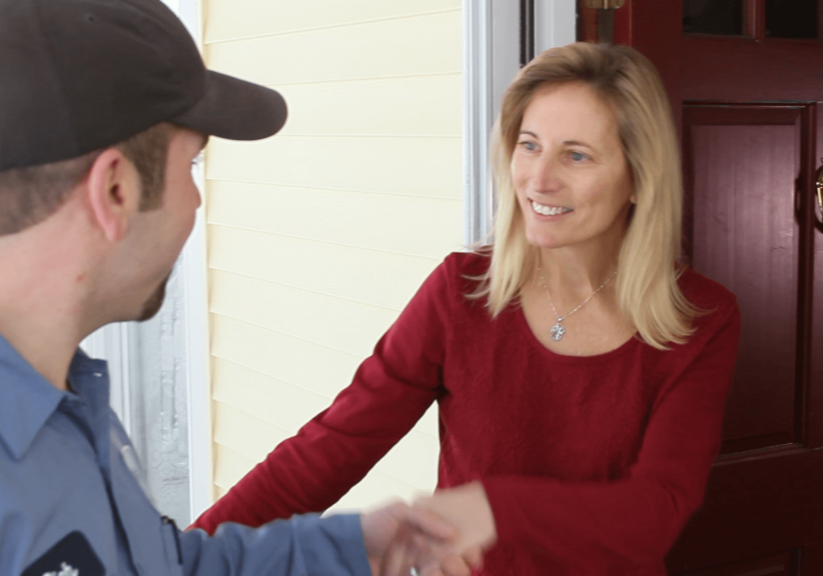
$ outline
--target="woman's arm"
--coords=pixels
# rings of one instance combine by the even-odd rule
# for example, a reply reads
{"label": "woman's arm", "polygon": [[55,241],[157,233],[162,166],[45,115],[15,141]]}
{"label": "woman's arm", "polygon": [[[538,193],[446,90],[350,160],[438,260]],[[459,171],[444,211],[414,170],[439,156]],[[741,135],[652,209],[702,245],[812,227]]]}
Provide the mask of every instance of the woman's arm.
{"label": "woman's arm", "polygon": [[447,329],[449,272],[447,259],[426,281],[395,323],[377,344],[373,355],[360,366],[351,385],[340,393],[329,408],[301,428],[297,435],[283,442],[192,525],[212,533],[220,523],[229,521],[251,526],[258,526],[277,518],[289,518],[294,514],[323,511],[335,503],[352,487],[363,478],[379,459],[405,435],[442,392],[441,371],[445,333]]}
{"label": "woman's arm", "polygon": [[[432,509],[454,523],[462,534],[468,530],[488,543],[493,541],[524,554],[533,555],[536,566],[547,557],[572,561],[583,558],[608,566],[660,564],[689,518],[701,505],[712,463],[719,451],[725,400],[730,389],[740,330],[739,310],[735,305],[701,352],[654,406],[637,460],[626,478],[607,482],[563,482],[546,478],[522,476],[498,476],[481,479],[483,491],[472,484],[452,490],[444,490],[418,504]],[[492,515],[478,514],[490,507]]]}

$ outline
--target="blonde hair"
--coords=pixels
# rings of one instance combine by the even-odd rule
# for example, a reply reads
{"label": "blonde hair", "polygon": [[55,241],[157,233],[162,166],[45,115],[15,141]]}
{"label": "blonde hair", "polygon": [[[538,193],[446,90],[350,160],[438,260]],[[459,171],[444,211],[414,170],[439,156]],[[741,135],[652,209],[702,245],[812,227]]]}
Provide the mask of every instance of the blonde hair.
{"label": "blonde hair", "polygon": [[523,218],[511,178],[510,167],[525,109],[537,91],[548,86],[576,82],[586,84],[615,111],[622,148],[633,179],[636,201],[619,256],[616,284],[617,298],[623,316],[636,329],[643,341],[658,349],[667,349],[667,343],[683,343],[692,332],[691,320],[699,312],[685,299],[676,282],[683,269],[676,264],[681,253],[682,179],[677,139],[668,98],[656,70],[644,56],[629,47],[577,43],[544,51],[522,69],[504,95],[500,115],[493,131],[492,162],[498,202],[490,267],[473,297],[487,297],[487,306],[493,317],[499,314],[519,293],[531,276],[537,263],[538,249],[527,242]]}

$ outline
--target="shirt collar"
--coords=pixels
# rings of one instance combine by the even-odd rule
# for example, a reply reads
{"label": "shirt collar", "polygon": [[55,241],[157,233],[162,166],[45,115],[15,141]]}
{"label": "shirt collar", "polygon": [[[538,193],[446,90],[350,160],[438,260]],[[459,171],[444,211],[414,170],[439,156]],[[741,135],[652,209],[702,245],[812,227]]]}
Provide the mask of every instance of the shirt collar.
{"label": "shirt collar", "polygon": [[[59,390],[49,382],[29,364],[15,348],[0,333],[0,439],[9,449],[16,460],[21,460],[38,433],[61,403],[70,396],[68,392]],[[72,386],[81,397],[94,396],[94,392],[87,387],[88,379],[82,377],[87,373],[104,373],[108,370],[104,361],[89,359],[79,348],[71,364],[69,378]]]}

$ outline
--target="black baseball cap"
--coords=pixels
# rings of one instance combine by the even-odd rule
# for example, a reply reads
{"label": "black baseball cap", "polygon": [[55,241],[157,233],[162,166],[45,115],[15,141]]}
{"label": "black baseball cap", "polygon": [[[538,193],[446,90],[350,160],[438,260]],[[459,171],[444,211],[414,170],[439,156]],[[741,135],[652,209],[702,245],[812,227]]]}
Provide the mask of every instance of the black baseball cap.
{"label": "black baseball cap", "polygon": [[285,100],[276,91],[206,69],[192,37],[180,20],[161,0],[0,0],[0,171],[66,160],[118,143],[164,120],[211,135],[234,140],[254,140],[271,136],[284,125],[287,114]]}

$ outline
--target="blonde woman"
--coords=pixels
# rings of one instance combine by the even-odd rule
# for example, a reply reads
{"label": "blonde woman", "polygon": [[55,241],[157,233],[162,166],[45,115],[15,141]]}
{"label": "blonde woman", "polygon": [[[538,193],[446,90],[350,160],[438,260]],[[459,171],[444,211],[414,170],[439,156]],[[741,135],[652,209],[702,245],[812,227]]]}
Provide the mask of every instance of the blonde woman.
{"label": "blonde woman", "polygon": [[722,286],[676,263],[680,255],[682,188],[675,130],[665,92],[651,63],[631,48],[575,44],[545,51],[521,71],[505,95],[496,131],[494,166],[498,206],[494,244],[474,252],[452,254],[435,270],[334,403],[273,452],[195,524],[210,531],[227,520],[255,525],[292,514],[326,509],[347,492],[413,425],[433,401],[439,402],[441,447],[438,494],[420,503],[442,513],[487,547],[484,575],[665,575],[664,558],[689,517],[701,504],[710,467],[719,450],[724,403],[730,387],[739,334],[739,313],[735,297]]}

